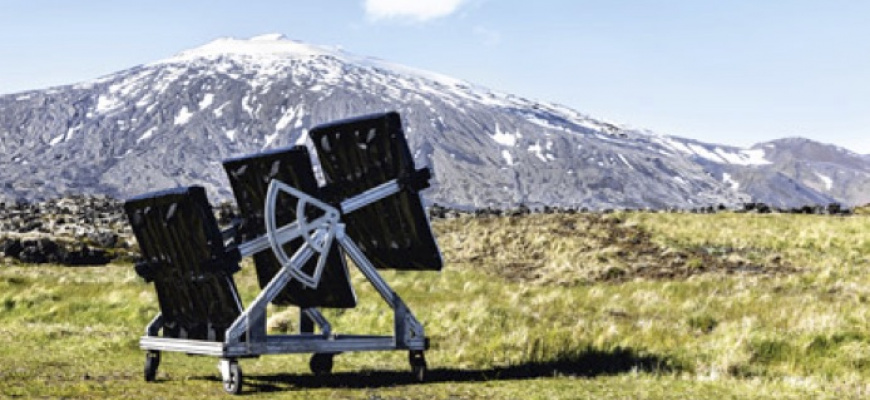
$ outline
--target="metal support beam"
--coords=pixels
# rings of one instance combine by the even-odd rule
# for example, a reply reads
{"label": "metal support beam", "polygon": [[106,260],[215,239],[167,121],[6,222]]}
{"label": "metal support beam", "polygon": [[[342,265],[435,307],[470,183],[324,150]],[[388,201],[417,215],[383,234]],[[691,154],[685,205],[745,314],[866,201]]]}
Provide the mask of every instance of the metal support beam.
{"label": "metal support beam", "polygon": [[341,246],[366,278],[375,288],[384,300],[394,310],[394,331],[397,347],[402,348],[417,348],[425,345],[425,334],[423,326],[419,322],[401,298],[390,287],[377,271],[371,262],[353,241],[346,235],[343,224],[339,224],[336,236]]}
{"label": "metal support beam", "polygon": [[321,332],[323,336],[328,337],[332,335],[332,329],[330,324],[323,314],[319,310],[315,308],[307,308],[303,309],[303,313],[320,328]]}
{"label": "metal support beam", "polygon": [[363,274],[372,284],[384,300],[392,309],[396,309],[400,300],[398,296],[377,272],[374,266],[354,242],[345,233],[344,225],[340,223],[336,236],[341,246]]}
{"label": "metal support beam", "polygon": [[261,320],[265,322],[266,305],[278,296],[283,289],[292,278],[291,268],[300,268],[314,255],[314,251],[306,242],[292,257],[289,264],[280,269],[269,283],[260,293],[251,304],[236,320],[226,331],[226,339],[228,343],[238,342],[242,334],[251,330],[251,321]]}
{"label": "metal support beam", "polygon": [[343,214],[348,214],[375,202],[401,191],[401,188],[397,180],[391,180],[346,200],[341,203],[340,207]]}

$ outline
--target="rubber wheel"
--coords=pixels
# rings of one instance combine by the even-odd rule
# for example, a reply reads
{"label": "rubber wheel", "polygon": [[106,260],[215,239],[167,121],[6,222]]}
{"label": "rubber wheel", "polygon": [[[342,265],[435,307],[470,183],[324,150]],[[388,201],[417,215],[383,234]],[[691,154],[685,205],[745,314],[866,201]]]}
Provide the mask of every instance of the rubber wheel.
{"label": "rubber wheel", "polygon": [[148,351],[146,355],[144,367],[144,378],[146,382],[151,382],[155,381],[157,372],[160,362],[160,351]]}
{"label": "rubber wheel", "polygon": [[334,354],[326,353],[314,353],[309,361],[309,365],[312,373],[316,376],[325,376],[330,374],[332,370],[334,362],[333,363]]}
{"label": "rubber wheel", "polygon": [[243,376],[242,371],[238,363],[234,361],[230,363],[229,370],[229,380],[223,382],[224,390],[228,393],[233,395],[237,395],[241,392],[243,380]]}
{"label": "rubber wheel", "polygon": [[411,367],[413,378],[418,382],[424,382],[425,380],[427,370],[427,366],[425,358],[423,351],[418,351],[410,351],[409,356],[409,362]]}

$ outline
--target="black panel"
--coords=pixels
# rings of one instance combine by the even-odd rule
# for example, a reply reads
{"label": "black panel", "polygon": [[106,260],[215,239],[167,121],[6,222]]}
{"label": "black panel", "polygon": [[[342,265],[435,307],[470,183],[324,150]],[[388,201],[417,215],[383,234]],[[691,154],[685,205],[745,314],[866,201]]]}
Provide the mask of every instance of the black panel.
{"label": "black panel", "polygon": [[226,253],[218,226],[203,188],[196,186],[163,191],[142,195],[127,201],[124,207],[144,259],[136,265],[137,272],[148,281],[154,282],[162,315],[164,319],[163,336],[177,338],[223,341],[225,331],[240,314],[242,308],[232,276],[238,269],[238,258]]}
{"label": "black panel", "polygon": [[[340,121],[316,127],[309,133],[316,149],[332,201],[345,200],[393,179],[405,179],[415,176],[413,160],[397,113],[391,112]],[[349,234],[377,268],[407,270],[441,270],[442,261],[418,192],[411,186],[405,186],[401,192],[363,208],[343,217]]]}
{"label": "black panel", "polygon": [[[248,241],[265,234],[264,212],[266,194],[271,180],[277,179],[297,189],[316,196],[318,189],[309,154],[305,147],[298,146],[225,161],[224,166],[228,176],[241,214],[243,218],[239,227],[240,241]],[[273,303],[281,305],[296,305],[304,308],[312,307],[350,308],[356,306],[356,298],[352,289],[344,259],[336,246],[332,246],[318,288],[311,289],[294,280],[289,283]],[[264,251],[254,255],[259,283],[264,288],[282,266],[271,251]],[[277,198],[276,213],[278,227],[295,221],[296,200],[283,194]],[[301,247],[304,242],[301,238],[284,244],[284,251],[290,256]],[[315,270],[317,260],[315,256],[302,269],[307,272]]]}

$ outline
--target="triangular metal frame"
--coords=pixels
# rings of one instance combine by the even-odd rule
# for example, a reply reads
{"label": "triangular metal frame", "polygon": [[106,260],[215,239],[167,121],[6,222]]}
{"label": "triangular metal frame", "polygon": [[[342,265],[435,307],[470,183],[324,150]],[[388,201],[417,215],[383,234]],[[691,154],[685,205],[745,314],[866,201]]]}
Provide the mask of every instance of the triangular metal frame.
{"label": "triangular metal frame", "polygon": [[[429,347],[424,328],[401,298],[386,282],[363,252],[346,233],[341,217],[399,192],[403,189],[398,180],[390,181],[344,201],[336,207],[328,204],[283,182],[274,179],[270,184],[265,211],[266,234],[253,240],[236,245],[238,252],[244,257],[263,251],[273,251],[283,266],[252,302],[226,331],[225,340],[221,342],[175,339],[158,336],[163,321],[159,315],[147,326],[145,335],[140,340],[140,347],[149,351],[149,358],[161,350],[221,357],[220,369],[227,389],[241,383],[234,381],[233,371],[238,371],[235,359],[270,354],[298,353],[333,354],[352,351],[410,350],[412,367],[421,380],[425,363],[421,352]],[[316,308],[306,308],[301,311],[320,327],[320,333],[303,332],[289,335],[268,335],[266,331],[266,308],[293,278],[315,288],[319,282],[325,260],[330,249],[336,242],[394,312],[394,331],[392,336],[334,334],[327,319]],[[296,221],[283,226],[277,226],[275,209],[277,197],[283,194],[297,198]],[[284,244],[301,236],[305,243],[290,256],[282,249]],[[319,257],[317,269],[312,273],[302,272],[302,267],[314,256]],[[308,207],[316,209],[321,215],[310,221],[305,218]]]}

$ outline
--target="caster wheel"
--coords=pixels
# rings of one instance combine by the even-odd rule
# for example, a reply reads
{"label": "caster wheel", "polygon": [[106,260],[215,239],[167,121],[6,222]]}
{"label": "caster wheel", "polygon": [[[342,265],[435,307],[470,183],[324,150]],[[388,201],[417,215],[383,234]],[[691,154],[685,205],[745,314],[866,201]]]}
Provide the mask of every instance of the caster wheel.
{"label": "caster wheel", "polygon": [[409,354],[409,361],[414,379],[418,382],[424,382],[426,377],[427,367],[423,351],[411,351]]}
{"label": "caster wheel", "polygon": [[146,382],[151,382],[155,381],[157,372],[160,362],[160,351],[148,351],[146,354],[144,369],[144,378]]}
{"label": "caster wheel", "polygon": [[312,372],[315,376],[323,376],[328,375],[332,372],[334,354],[326,353],[316,353],[312,355],[309,364],[310,368]]}
{"label": "caster wheel", "polygon": [[236,395],[240,393],[242,388],[243,376],[242,371],[237,361],[232,361],[229,365],[229,373],[228,380],[225,380],[223,383],[224,390],[229,394]]}

